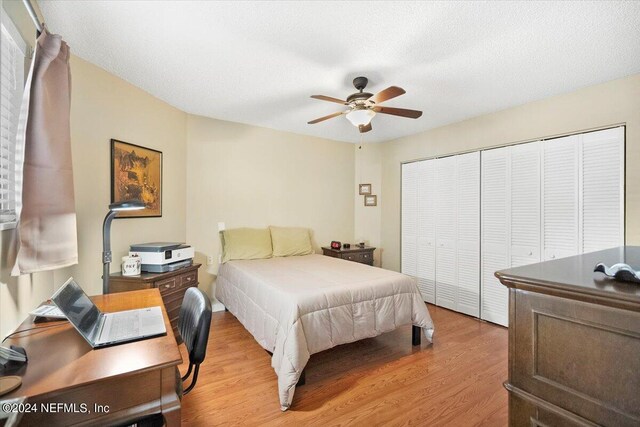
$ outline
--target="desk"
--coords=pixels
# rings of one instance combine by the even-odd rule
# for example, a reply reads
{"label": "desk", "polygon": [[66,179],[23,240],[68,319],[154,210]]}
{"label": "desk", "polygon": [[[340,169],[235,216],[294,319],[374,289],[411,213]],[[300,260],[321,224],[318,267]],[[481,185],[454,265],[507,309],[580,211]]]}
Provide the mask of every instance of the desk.
{"label": "desk", "polygon": [[[75,412],[49,413],[24,413],[21,425],[110,425],[122,423],[145,415],[162,412],[169,426],[180,426],[180,401],[175,390],[175,370],[182,360],[160,293],[157,288],[129,292],[96,296],[91,298],[102,311],[111,312],[161,305],[167,334],[163,336],[94,350],[70,324],[39,330],[32,330],[9,338],[5,343],[25,347],[29,362],[15,374],[22,377],[23,385],[2,399],[27,395],[29,403],[75,403]],[[17,330],[50,325],[54,322],[33,324],[34,316],[29,316]],[[109,405],[108,413],[93,410],[95,405]],[[89,412],[83,413],[81,403],[86,404]]]}

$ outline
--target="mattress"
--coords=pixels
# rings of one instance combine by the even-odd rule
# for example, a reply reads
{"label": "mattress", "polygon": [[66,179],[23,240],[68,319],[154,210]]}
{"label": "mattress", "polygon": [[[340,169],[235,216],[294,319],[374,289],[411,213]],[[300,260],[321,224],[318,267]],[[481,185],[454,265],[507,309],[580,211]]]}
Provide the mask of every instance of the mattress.
{"label": "mattress", "polygon": [[244,326],[264,349],[273,353],[272,365],[278,377],[280,405],[283,411],[290,407],[298,380],[311,354],[317,353],[335,346],[379,335],[393,330],[400,326],[411,324],[422,328],[426,338],[431,342],[434,329],[432,321],[415,282],[411,277],[395,272],[340,259],[314,254],[303,256],[250,260],[230,261],[220,266],[216,284],[216,297]]}

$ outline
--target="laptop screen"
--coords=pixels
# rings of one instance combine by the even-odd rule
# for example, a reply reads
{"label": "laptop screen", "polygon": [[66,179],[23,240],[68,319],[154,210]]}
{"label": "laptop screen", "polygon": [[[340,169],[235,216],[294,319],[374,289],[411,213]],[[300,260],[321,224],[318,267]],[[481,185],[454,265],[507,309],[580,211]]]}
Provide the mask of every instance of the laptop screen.
{"label": "laptop screen", "polygon": [[51,297],[53,301],[86,339],[93,339],[92,334],[101,313],[99,310],[72,277]]}

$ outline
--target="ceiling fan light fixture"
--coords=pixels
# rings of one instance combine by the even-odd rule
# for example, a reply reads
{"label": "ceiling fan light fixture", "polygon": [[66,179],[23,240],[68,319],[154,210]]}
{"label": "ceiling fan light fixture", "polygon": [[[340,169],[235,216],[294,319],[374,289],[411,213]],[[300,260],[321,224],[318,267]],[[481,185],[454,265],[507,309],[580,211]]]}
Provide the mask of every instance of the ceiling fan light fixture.
{"label": "ceiling fan light fixture", "polygon": [[346,118],[356,127],[363,125],[365,126],[369,124],[376,113],[372,110],[368,109],[355,109],[350,112],[346,114]]}

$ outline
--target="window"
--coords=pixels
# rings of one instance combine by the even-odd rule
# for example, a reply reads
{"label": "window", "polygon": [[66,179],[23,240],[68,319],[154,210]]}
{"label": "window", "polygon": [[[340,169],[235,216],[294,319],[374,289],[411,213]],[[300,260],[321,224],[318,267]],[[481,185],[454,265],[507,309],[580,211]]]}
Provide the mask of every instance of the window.
{"label": "window", "polygon": [[26,44],[2,8],[1,32],[0,83],[0,217],[0,230],[13,227],[16,221],[16,176],[18,171],[16,167],[16,155],[20,158],[20,150],[16,150],[16,133],[24,86],[24,79],[26,48]]}

